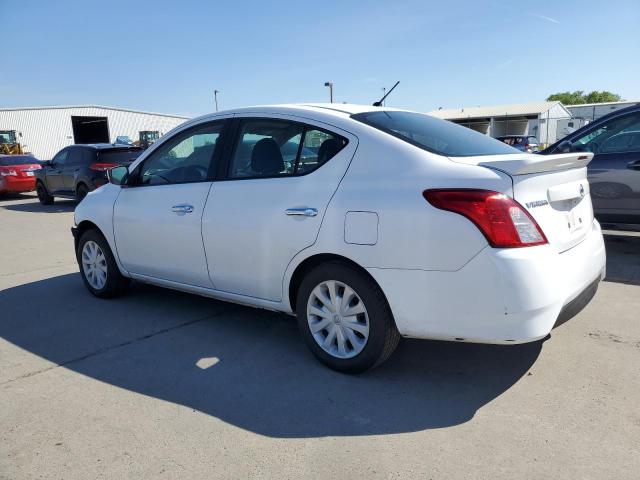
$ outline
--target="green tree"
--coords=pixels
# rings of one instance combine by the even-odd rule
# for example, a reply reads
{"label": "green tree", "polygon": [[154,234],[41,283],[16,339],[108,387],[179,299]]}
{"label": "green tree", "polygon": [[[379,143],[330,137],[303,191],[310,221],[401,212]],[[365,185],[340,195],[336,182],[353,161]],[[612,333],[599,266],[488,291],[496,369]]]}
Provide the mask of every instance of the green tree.
{"label": "green tree", "polygon": [[570,92],[561,92],[553,94],[547,97],[547,101],[559,101],[565,105],[571,105],[587,103],[601,103],[619,101],[621,99],[620,95],[607,91],[592,91],[585,95],[583,91],[578,91]]}

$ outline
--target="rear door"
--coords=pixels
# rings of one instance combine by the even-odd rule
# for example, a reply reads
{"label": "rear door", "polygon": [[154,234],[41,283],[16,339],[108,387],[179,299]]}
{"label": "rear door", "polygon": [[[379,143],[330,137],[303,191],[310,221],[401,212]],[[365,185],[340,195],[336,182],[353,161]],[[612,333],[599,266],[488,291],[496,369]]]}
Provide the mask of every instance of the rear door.
{"label": "rear door", "polygon": [[74,147],[69,147],[68,154],[64,167],[62,170],[61,177],[62,189],[69,194],[75,194],[75,179],[82,165],[85,161],[88,149],[84,147],[76,146]]}
{"label": "rear door", "polygon": [[357,146],[357,139],[350,134],[326,125],[302,123],[293,118],[282,115],[257,116],[235,120],[235,134],[225,179],[214,183],[204,212],[202,232],[210,274],[215,288],[222,291],[276,301],[282,300],[282,282],[287,265],[296,254],[315,242],[326,207],[346,171]]}
{"label": "rear door", "polygon": [[218,160],[220,147],[226,121],[222,120],[200,124],[182,131],[168,138],[132,171],[133,184],[122,189],[114,205],[113,220],[117,251],[120,261],[129,272],[157,279],[208,288],[212,287],[203,245],[201,227],[202,216]]}

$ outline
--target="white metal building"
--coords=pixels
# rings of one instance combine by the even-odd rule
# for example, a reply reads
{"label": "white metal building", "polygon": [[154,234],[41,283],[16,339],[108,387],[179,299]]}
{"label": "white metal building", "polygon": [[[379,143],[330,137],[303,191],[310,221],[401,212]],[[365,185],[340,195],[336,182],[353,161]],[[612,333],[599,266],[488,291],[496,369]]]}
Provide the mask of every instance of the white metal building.
{"label": "white metal building", "polygon": [[469,107],[450,109],[438,109],[427,113],[430,115],[452,121],[493,137],[497,137],[505,135],[531,135],[536,136],[540,144],[550,144],[558,140],[557,129],[559,120],[571,117],[571,113],[558,101],[549,102],[548,101],[530,103],[477,107]]}
{"label": "white metal building", "polygon": [[583,119],[588,121],[592,121],[612,112],[624,108],[640,103],[640,101],[621,101],[617,102],[596,103],[586,104],[567,105],[566,108],[572,115],[576,119]]}
{"label": "white metal building", "polygon": [[31,107],[21,108],[0,108],[0,130],[15,130],[24,150],[31,153],[37,158],[43,160],[51,159],[61,148],[76,143],[114,143],[117,136],[128,136],[132,141],[139,140],[139,131],[158,131],[162,135],[185,121],[187,117],[92,105],[76,106]]}

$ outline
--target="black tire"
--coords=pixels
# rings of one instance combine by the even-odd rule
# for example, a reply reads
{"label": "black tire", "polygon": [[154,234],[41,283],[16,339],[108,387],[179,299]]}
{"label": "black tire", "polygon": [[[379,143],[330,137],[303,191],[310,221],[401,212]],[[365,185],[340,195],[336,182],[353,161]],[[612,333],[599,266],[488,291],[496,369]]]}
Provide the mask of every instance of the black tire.
{"label": "black tire", "polygon": [[37,182],[36,187],[36,192],[39,200],[42,205],[52,205],[54,202],[54,196],[50,195],[46,188],[42,182]]}
{"label": "black tire", "polygon": [[[94,228],[83,233],[80,238],[76,252],[76,256],[83,281],[88,290],[94,295],[100,298],[113,298],[123,293],[130,282],[129,278],[123,276],[120,272],[108,243],[102,234]],[[83,266],[82,253],[86,243],[90,241],[95,242],[103,253],[107,270],[106,281],[101,288],[94,288],[88,279]]]}
{"label": "black tire", "polygon": [[[383,293],[377,284],[364,273],[345,263],[338,261],[332,261],[320,265],[308,273],[301,282],[296,301],[296,309],[299,329],[307,346],[319,360],[331,369],[347,373],[360,373],[375,367],[387,360],[396,348],[400,339],[400,335],[397,329],[389,306]],[[367,312],[369,324],[369,336],[363,349],[358,354],[351,358],[340,358],[325,351],[316,341],[310,329],[307,317],[307,304],[314,289],[320,284],[332,280],[345,284],[353,290],[364,304]]]}
{"label": "black tire", "polygon": [[76,193],[76,202],[79,203],[85,198],[89,191],[88,187],[84,184],[80,184],[77,186]]}

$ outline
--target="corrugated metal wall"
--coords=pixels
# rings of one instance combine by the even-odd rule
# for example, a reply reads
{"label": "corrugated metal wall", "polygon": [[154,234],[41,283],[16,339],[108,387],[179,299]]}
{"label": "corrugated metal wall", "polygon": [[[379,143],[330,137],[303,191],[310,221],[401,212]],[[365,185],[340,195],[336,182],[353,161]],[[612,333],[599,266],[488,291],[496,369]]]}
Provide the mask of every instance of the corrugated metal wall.
{"label": "corrugated metal wall", "polygon": [[87,116],[108,117],[110,141],[114,142],[117,136],[126,135],[135,141],[139,136],[139,131],[146,130],[156,130],[164,134],[168,133],[171,129],[184,122],[185,118],[173,116],[97,107],[66,107],[60,108],[25,109],[20,110],[0,109],[0,130],[15,130],[22,133],[20,140],[25,150],[33,153],[38,159],[45,160],[51,159],[60,149],[74,143],[71,116]]}

